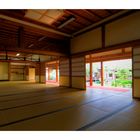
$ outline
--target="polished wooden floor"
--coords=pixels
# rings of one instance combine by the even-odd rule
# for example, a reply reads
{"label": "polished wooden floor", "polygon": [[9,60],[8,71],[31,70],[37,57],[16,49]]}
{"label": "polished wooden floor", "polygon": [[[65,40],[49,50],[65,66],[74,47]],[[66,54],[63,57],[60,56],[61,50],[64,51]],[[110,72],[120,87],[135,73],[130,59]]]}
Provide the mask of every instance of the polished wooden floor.
{"label": "polished wooden floor", "polygon": [[83,90],[72,89],[63,87],[58,87],[53,85],[37,84],[32,83],[28,82],[0,82],[0,130],[95,130],[140,130],[140,101],[133,100],[131,96],[131,91],[127,92],[120,92],[108,90],[96,89],[90,88],[85,91]]}

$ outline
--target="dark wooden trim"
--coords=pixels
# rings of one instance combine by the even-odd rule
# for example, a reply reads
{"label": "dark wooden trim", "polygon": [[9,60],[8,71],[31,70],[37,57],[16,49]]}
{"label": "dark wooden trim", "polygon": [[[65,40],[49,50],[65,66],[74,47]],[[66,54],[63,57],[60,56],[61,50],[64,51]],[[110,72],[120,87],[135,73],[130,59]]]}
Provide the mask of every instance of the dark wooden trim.
{"label": "dark wooden trim", "polygon": [[10,82],[11,78],[11,65],[9,61],[8,66],[8,79]]}
{"label": "dark wooden trim", "polygon": [[[16,48],[12,48],[12,46],[8,48],[7,47],[7,51],[14,52],[24,53],[29,54],[35,54],[46,55],[59,56],[69,56],[64,53],[57,52],[51,51],[44,50],[46,51],[42,50],[39,50],[35,49],[37,50],[33,49],[22,49]],[[1,48],[0,51],[3,51]]]}
{"label": "dark wooden trim", "polygon": [[[108,61],[112,60],[110,61],[115,60],[126,59],[130,59],[132,56],[131,52],[129,53],[121,54],[107,55],[99,57],[93,57],[91,60],[93,62],[104,61]],[[86,61],[89,62],[90,60],[91,59],[87,58]]]}
{"label": "dark wooden trim", "polygon": [[90,56],[90,86],[94,85],[93,84],[92,79],[92,66],[91,55]]}
{"label": "dark wooden trim", "polygon": [[87,10],[88,12],[100,19],[103,19],[103,17],[102,17],[93,11],[92,12],[89,10]]}
{"label": "dark wooden trim", "polygon": [[74,12],[71,10],[65,10],[65,12],[76,17],[82,18],[84,20],[90,23],[94,22],[93,21],[93,20],[90,19],[85,17],[84,16]]}
{"label": "dark wooden trim", "polygon": [[106,11],[110,14],[114,14],[108,9],[104,10]]}
{"label": "dark wooden trim", "polygon": [[84,80],[85,81],[84,84],[85,82],[84,86],[86,90],[86,57],[84,55],[84,71],[85,73]]}
{"label": "dark wooden trim", "polygon": [[134,97],[132,98],[140,101],[140,97]]}
{"label": "dark wooden trim", "polygon": [[93,10],[91,13],[90,9],[81,9],[83,10],[87,13],[89,13],[87,14],[93,17],[96,17],[98,19],[102,19],[104,18],[99,15],[93,12]]}
{"label": "dark wooden trim", "polygon": [[69,57],[69,86],[71,89],[72,85],[72,59],[73,58]]}
{"label": "dark wooden trim", "polygon": [[134,79],[140,79],[140,77],[134,77]]}
{"label": "dark wooden trim", "polygon": [[134,56],[140,56],[140,54],[134,54]]}
{"label": "dark wooden trim", "polygon": [[56,61],[56,82],[58,82],[58,63]]}
{"label": "dark wooden trim", "polygon": [[78,77],[85,78],[85,76],[71,76],[74,77]]}
{"label": "dark wooden trim", "polygon": [[140,61],[134,61],[133,63],[135,64],[136,63],[140,63]]}
{"label": "dark wooden trim", "polygon": [[135,70],[140,70],[140,68],[134,68],[136,69],[132,69]]}
{"label": "dark wooden trim", "polygon": [[27,61],[29,60],[23,61],[25,60],[21,61],[23,60],[0,60],[0,62],[9,62],[22,63],[34,63],[32,64],[37,63],[39,62]]}
{"label": "dark wooden trim", "polygon": [[134,50],[134,48],[132,46],[132,97],[135,98],[134,95],[135,97],[134,92],[134,69],[133,71],[134,65],[134,60],[133,56],[134,52],[133,54]]}

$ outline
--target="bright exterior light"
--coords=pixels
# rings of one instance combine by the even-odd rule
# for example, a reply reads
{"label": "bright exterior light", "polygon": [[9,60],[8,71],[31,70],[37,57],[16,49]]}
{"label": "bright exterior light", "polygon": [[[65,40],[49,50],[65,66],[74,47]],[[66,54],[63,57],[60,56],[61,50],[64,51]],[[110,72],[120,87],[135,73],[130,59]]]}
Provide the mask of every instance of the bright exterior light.
{"label": "bright exterior light", "polygon": [[21,53],[17,53],[16,56],[19,56],[20,54]]}

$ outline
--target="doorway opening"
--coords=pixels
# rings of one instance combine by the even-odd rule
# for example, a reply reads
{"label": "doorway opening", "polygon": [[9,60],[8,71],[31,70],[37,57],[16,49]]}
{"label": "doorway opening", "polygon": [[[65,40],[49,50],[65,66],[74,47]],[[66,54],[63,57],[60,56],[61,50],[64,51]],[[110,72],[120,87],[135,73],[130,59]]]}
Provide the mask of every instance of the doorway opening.
{"label": "doorway opening", "polygon": [[46,65],[46,83],[49,83],[59,85],[59,61],[54,61],[52,62],[48,62]]}
{"label": "doorway opening", "polygon": [[132,67],[131,50],[130,48],[126,48],[124,49],[119,49],[106,52],[99,53],[93,54],[86,56],[86,85],[88,88],[92,88],[105,89],[123,92],[132,91]]}
{"label": "doorway opening", "polygon": [[132,88],[132,60],[130,59],[125,59],[123,60],[107,61],[103,63],[104,82],[104,86],[109,87],[117,87],[128,88]]}
{"label": "doorway opening", "polygon": [[35,82],[35,68],[29,68],[29,81]]}

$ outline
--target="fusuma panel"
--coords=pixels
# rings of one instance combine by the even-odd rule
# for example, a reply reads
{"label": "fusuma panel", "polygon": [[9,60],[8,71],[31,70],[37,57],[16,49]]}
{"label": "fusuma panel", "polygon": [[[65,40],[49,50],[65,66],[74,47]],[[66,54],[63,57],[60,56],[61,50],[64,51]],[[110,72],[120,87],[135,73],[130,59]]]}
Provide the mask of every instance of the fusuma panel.
{"label": "fusuma panel", "polygon": [[59,63],[60,71],[60,86],[65,86],[69,87],[70,83],[69,84],[70,80],[69,82],[70,77],[69,79],[70,73],[70,68],[69,63],[70,65],[69,60],[68,58],[64,58],[60,60],[60,65]]}
{"label": "fusuma panel", "polygon": [[134,90],[132,91],[134,91],[133,95],[135,96],[133,97],[140,98],[140,91],[139,93],[140,89],[140,46],[133,48],[133,86]]}
{"label": "fusuma panel", "polygon": [[85,57],[75,57],[77,58],[72,58],[72,62],[71,60],[72,66],[72,87],[74,88],[85,89]]}

